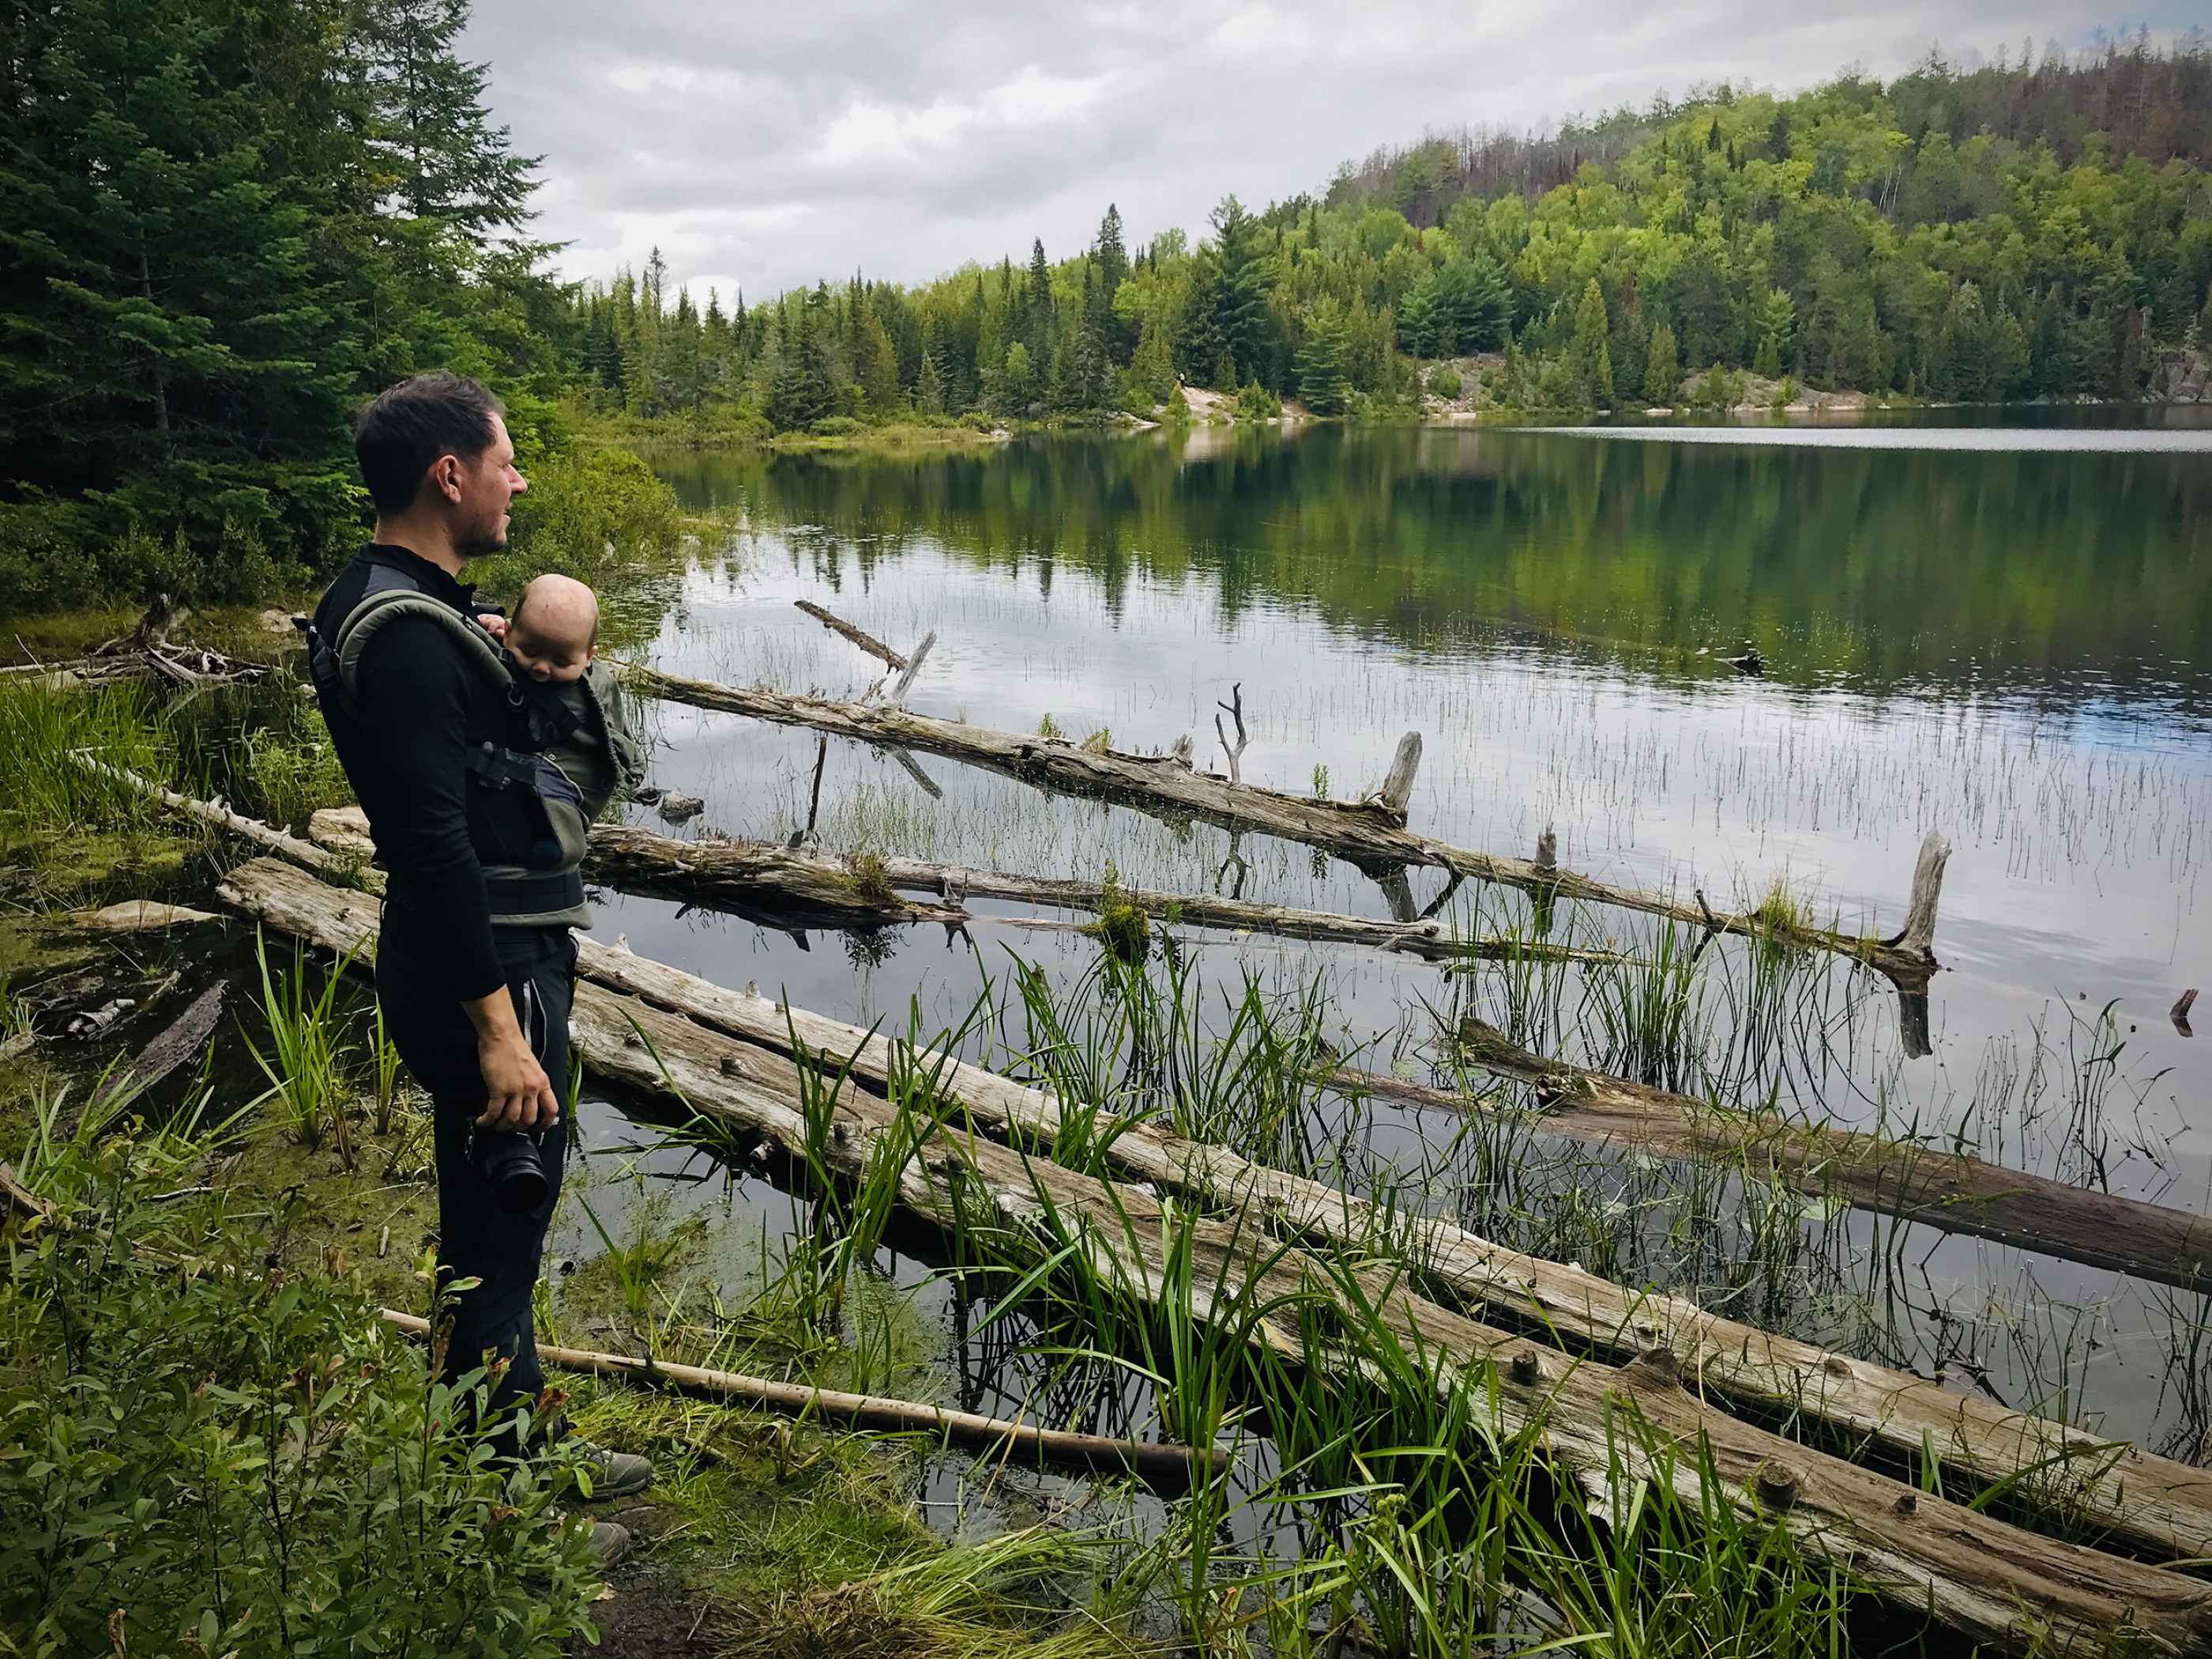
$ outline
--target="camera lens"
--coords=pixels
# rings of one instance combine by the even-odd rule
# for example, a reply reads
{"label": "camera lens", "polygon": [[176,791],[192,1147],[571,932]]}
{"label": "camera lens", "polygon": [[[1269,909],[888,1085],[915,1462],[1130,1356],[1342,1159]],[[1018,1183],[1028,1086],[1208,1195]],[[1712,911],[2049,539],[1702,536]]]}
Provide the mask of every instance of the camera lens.
{"label": "camera lens", "polygon": [[534,1210],[543,1203],[549,1190],[538,1134],[519,1131],[480,1132],[475,1136],[472,1151],[480,1173],[491,1191],[494,1205],[502,1214],[522,1214]]}

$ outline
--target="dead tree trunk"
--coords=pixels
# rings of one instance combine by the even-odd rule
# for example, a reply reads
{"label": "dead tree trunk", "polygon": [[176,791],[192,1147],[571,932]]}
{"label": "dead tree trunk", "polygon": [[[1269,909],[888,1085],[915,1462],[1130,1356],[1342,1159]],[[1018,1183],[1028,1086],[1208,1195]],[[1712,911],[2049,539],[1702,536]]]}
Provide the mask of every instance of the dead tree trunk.
{"label": "dead tree trunk", "polygon": [[[1219,1451],[1063,1431],[915,1401],[829,1389],[665,1361],[540,1344],[536,1351],[543,1362],[562,1369],[640,1382],[699,1398],[741,1403],[806,1420],[842,1424],[859,1430],[930,1435],[969,1449],[1093,1473],[1134,1474],[1156,1488],[1176,1493],[1188,1488],[1200,1467],[1222,1468],[1228,1459]],[[388,1308],[380,1311],[385,1322],[418,1339],[430,1334],[428,1320]]]}
{"label": "dead tree trunk", "polygon": [[[1250,829],[1318,847],[1365,866],[1417,865],[1521,888],[1545,900],[1567,899],[1632,909],[1703,927],[1706,912],[1661,894],[1621,887],[1532,860],[1457,848],[1407,830],[1381,802],[1352,804],[1289,795],[1192,769],[1170,757],[1145,757],[933,719],[895,708],[872,707],[682,678],[635,664],[623,668],[629,684],[639,693],[786,725],[805,726],[873,744],[932,752],[1065,793],[1120,801],[1170,818],[1201,817],[1233,830]],[[1710,918],[1721,932],[1829,950],[1877,969],[1905,989],[1923,989],[1939,965],[1932,951],[1932,933],[1948,842],[1932,834],[1923,848],[1907,914],[1921,923],[1890,941],[1742,911]]]}
{"label": "dead tree trunk", "polygon": [[[2212,1219],[1994,1164],[1968,1155],[1837,1127],[1756,1120],[1686,1097],[1532,1054],[1471,1019],[1459,1032],[1459,1055],[1477,1070],[1534,1085],[1543,1109],[1530,1121],[1535,1131],[1673,1158],[1747,1164],[1812,1195],[1839,1199],[1858,1207],[2189,1290],[2212,1291]],[[1344,1087],[1463,1114],[1488,1109],[1459,1094],[1370,1073],[1339,1067],[1331,1079]]]}
{"label": "dead tree trunk", "polygon": [[908,665],[908,659],[856,626],[840,618],[824,608],[810,601],[801,599],[795,602],[796,607],[894,670],[904,670]]}
{"label": "dead tree trunk", "polygon": [[[1847,1437],[1867,1437],[1907,1461],[1933,1447],[1944,1462],[1991,1486],[2041,1468],[2058,1505],[2149,1553],[2190,1559],[2212,1553],[2212,1473],[1882,1367],[1711,1314],[1682,1299],[1631,1290],[1584,1271],[1510,1250],[1444,1220],[1403,1212],[1389,1216],[1338,1188],[1256,1164],[1224,1148],[1188,1139],[1154,1124],[1109,1118],[1096,1126],[1106,1158],[1129,1176],[1236,1209],[1254,1206],[1276,1226],[1358,1249],[1392,1238],[1436,1280],[1516,1324],[1568,1336],[1624,1361],[1663,1347],[1698,1385],[1759,1407],[1814,1418]],[[894,1042],[854,1026],[715,984],[657,961],[583,941],[579,969],[585,978],[737,1037],[787,1054],[793,1040],[876,1087],[886,1085],[896,1063]],[[1054,1139],[1060,1110],[1053,1095],[951,1057],[924,1050],[915,1055],[986,1128]],[[2016,1495],[2031,1507],[2039,1487],[2031,1474]],[[255,882],[290,878],[278,871]]]}
{"label": "dead tree trunk", "polygon": [[[1361,1295],[1389,1339],[1433,1364],[1444,1387],[1467,1382],[1497,1434],[1534,1434],[1555,1463],[1603,1513],[1629,1502],[1628,1482],[1661,1481],[1693,1504],[1715,1495],[1749,1516],[1776,1521],[1808,1552],[1989,1645],[2019,1653],[2048,1641],[2106,1642],[2127,1635],[2187,1654],[2212,1653],[2212,1583],[2021,1530],[1735,1419],[1687,1389],[1676,1366],[1641,1362],[1618,1368],[1572,1357],[1470,1319],[1408,1292],[1400,1274],[1264,1243],[1257,1225],[1171,1214],[1144,1187],[1109,1184],[947,1127],[923,1135],[898,1176],[902,1205],[948,1232],[993,1218],[1007,1245],[1044,1262],[1055,1249],[1036,1228],[1041,1211],[1060,1217],[1067,1241],[1116,1291],[1151,1305],[1181,1304],[1169,1267],[1170,1239],[1187,1231],[1194,1267],[1188,1314],[1209,1321],[1254,1307],[1249,1340],[1305,1363],[1344,1364],[1304,1342],[1292,1313],[1336,1285]],[[573,1018],[578,1054],[605,1081],[687,1105],[739,1131],[794,1146],[807,1141],[799,1079],[792,1060],[587,983],[579,987]],[[259,860],[223,884],[224,901],[273,926],[365,961],[374,953],[372,919],[364,902]],[[902,1151],[910,1130],[882,1099],[854,1090],[839,1099],[831,1131],[813,1149],[846,1176],[859,1177],[884,1144]],[[1722,1490],[1700,1492],[1707,1459]]]}
{"label": "dead tree trunk", "polygon": [[[807,869],[805,893],[856,884],[852,866],[745,840],[688,842],[627,825],[601,824],[593,828],[585,868],[589,878],[608,887],[657,893],[717,908],[761,907],[786,872]],[[1175,918],[1190,926],[1366,946],[1438,963],[1527,958],[1619,965],[1629,960],[1619,953],[1506,939],[1460,939],[1431,919],[1406,924],[1200,895],[1182,895],[1116,886],[1112,896],[1160,919]],[[1103,884],[1035,878],[902,858],[881,859],[881,873],[891,888],[945,896],[945,907],[916,906],[924,915],[889,908],[866,916],[868,922],[950,921],[967,898],[991,898],[1097,913],[1104,908],[1109,891]],[[310,834],[319,844],[335,849],[367,849],[367,827],[357,807],[319,811],[311,820]]]}

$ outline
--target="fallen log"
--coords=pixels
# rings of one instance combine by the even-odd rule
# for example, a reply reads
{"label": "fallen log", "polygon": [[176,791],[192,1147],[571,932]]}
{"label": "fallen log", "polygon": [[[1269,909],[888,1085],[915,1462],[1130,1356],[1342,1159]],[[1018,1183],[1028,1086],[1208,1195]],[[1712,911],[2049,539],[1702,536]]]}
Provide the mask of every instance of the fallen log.
{"label": "fallen log", "polygon": [[[1103,1114],[1093,1133],[1108,1159],[1133,1176],[1238,1209],[1255,1200],[1272,1224],[1360,1249],[1395,1237],[1426,1276],[1517,1322],[1565,1335],[1626,1360],[1660,1347],[1674,1354],[1696,1386],[1778,1413],[1803,1415],[1845,1437],[1869,1438],[1905,1461],[1932,1452],[1947,1466],[1990,1486],[2041,1469],[2041,1478],[2069,1513],[2147,1553],[2185,1559],[2212,1554],[2212,1473],[1879,1365],[1711,1314],[1686,1300],[1628,1289],[1582,1270],[1514,1251],[1443,1219],[1382,1211],[1338,1188],[1252,1163],[1225,1149]],[[898,1059],[896,1043],[858,1027],[718,985],[659,962],[580,939],[580,971],[586,979],[757,1045],[788,1054],[793,1041],[878,1087],[887,1084]],[[914,1054],[980,1123],[1002,1133],[1055,1137],[1060,1112],[1054,1096],[950,1056],[923,1050]]]}
{"label": "fallen log", "polygon": [[[641,694],[781,724],[806,726],[876,745],[934,753],[1060,793],[1117,801],[1169,818],[1203,818],[1232,830],[1253,830],[1312,845],[1366,866],[1420,866],[1523,889],[1549,904],[1563,898],[1627,908],[1723,933],[1828,950],[1874,967],[1906,991],[1923,990],[1939,967],[1931,945],[1948,842],[1929,834],[1918,856],[1905,928],[1890,939],[1805,925],[1756,909],[1720,914],[1659,894],[1623,887],[1528,860],[1457,848],[1407,829],[1404,811],[1378,795],[1358,803],[1291,795],[1197,769],[1176,755],[1146,757],[935,719],[896,708],[850,703],[673,676],[637,663],[620,665],[626,683]],[[1396,793],[1410,791],[1409,775]]]}
{"label": "fallen log", "polygon": [[904,671],[908,665],[908,659],[871,635],[817,605],[801,599],[794,602],[797,608],[896,671]]}
{"label": "fallen log", "polygon": [[[889,856],[866,867],[867,880],[879,876],[890,888],[936,894],[945,908],[887,903],[866,916],[868,922],[949,921],[968,898],[992,898],[1101,914],[1111,904],[1129,904],[1156,918],[1206,927],[1367,946],[1433,961],[1528,959],[1619,964],[1630,960],[1619,953],[1515,939],[1456,937],[1434,918],[1406,924],[1206,896],[1181,895],[1096,883],[1037,878]],[[763,889],[786,892],[794,900],[820,890],[852,896],[863,878],[854,865],[765,842],[733,839],[690,843],[629,825],[601,823],[592,830],[586,866],[587,878],[606,886],[739,910],[757,905]],[[357,806],[320,810],[309,820],[310,838],[328,849],[362,853],[369,848],[365,818]]]}
{"label": "fallen log", "polygon": [[147,900],[127,900],[100,908],[66,913],[62,919],[73,927],[87,931],[112,933],[158,932],[175,927],[194,926],[219,920],[214,914],[189,907]]}
{"label": "fallen log", "polygon": [[[1680,1160],[1716,1160],[1819,1197],[2188,1290],[2212,1291],[2212,1218],[1986,1163],[1969,1154],[1836,1127],[1761,1118],[1531,1053],[1478,1021],[1462,1024],[1456,1053],[1474,1069],[1534,1085],[1543,1109],[1529,1121],[1537,1132]],[[1330,1079],[1340,1086],[1462,1115],[1486,1109],[1463,1094],[1341,1066]]]}
{"label": "fallen log", "polygon": [[[841,1423],[859,1430],[940,1436],[950,1445],[1097,1474],[1134,1475],[1156,1489],[1175,1493],[1187,1489],[1202,1468],[1211,1474],[1227,1465],[1224,1452],[1058,1431],[924,1403],[805,1386],[692,1365],[540,1343],[536,1349],[540,1360],[558,1368],[642,1382],[696,1397],[747,1404],[806,1420]],[[420,1316],[384,1308],[380,1316],[396,1328],[419,1338],[428,1336],[429,1322]]]}
{"label": "fallen log", "polygon": [[[1662,1481],[1692,1504],[1717,1495],[1748,1516],[1780,1524],[1808,1554],[1990,1646],[2021,1653],[2043,1644],[2136,1639],[2179,1654],[2212,1653],[2212,1583],[2025,1531],[1736,1420],[1689,1392],[1677,1367],[1644,1360],[1621,1368],[1567,1357],[1413,1295],[1399,1276],[1346,1259],[1326,1264],[1291,1247],[1260,1247],[1256,1228],[1169,1211],[1144,1187],[1106,1183],[947,1126],[920,1132],[878,1097],[848,1090],[835,1103],[829,1131],[809,1147],[843,1176],[859,1178],[883,1146],[900,1153],[898,1193],[903,1207],[950,1232],[974,1226],[988,1212],[1009,1243],[1043,1263],[1060,1250],[1083,1250],[1102,1279],[1132,1297],[1204,1321],[1235,1319],[1251,1343],[1358,1382],[1357,1370],[1302,1340],[1294,1311],[1336,1289],[1360,1293],[1389,1339],[1436,1361],[1439,1387],[1466,1387],[1500,1435],[1533,1434],[1602,1513],[1620,1513],[1636,1481]],[[578,1054],[603,1079],[789,1146],[809,1145],[800,1077],[792,1060],[590,983],[579,986],[573,1016]],[[223,883],[223,901],[270,925],[365,961],[374,951],[372,921],[365,902],[258,860]],[[1188,1279],[1170,1272],[1168,1253],[1186,1239],[1194,1267]],[[1723,1484],[1719,1495],[1702,1492],[1705,1468]]]}
{"label": "fallen log", "polygon": [[88,1104],[88,1113],[104,1112],[112,1103],[152,1090],[183,1064],[199,1059],[219,1024],[229,990],[228,981],[219,979],[199,994],[176,1018],[131,1059],[110,1074]]}
{"label": "fallen log", "polygon": [[[1530,1125],[1536,1132],[1684,1161],[1719,1161],[1856,1207],[2191,1290],[2212,1290],[2212,1218],[1996,1165],[1966,1154],[1838,1127],[1763,1119],[1585,1068],[1537,1057],[1480,1022],[1462,1027],[1457,1053],[1474,1069],[1536,1086],[1547,1105]],[[1466,1095],[1341,1066],[1329,1078],[1339,1087],[1464,1115],[1485,1109]],[[674,843],[712,866],[714,849]]]}
{"label": "fallen log", "polygon": [[199,800],[166,787],[127,769],[113,766],[82,750],[72,751],[72,758],[86,769],[127,787],[183,817],[246,841],[267,852],[343,885],[356,885],[376,874],[367,868],[365,854],[329,851],[258,819],[237,813],[221,802]]}

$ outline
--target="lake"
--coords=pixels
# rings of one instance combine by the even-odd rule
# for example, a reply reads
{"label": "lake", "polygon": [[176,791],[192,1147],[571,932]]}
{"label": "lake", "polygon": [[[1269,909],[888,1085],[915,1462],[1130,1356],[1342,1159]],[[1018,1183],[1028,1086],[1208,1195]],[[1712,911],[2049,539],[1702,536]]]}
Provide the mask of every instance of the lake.
{"label": "lake", "polygon": [[[1949,837],[1927,1057],[1908,1055],[1887,985],[1832,957],[1775,963],[1731,940],[1700,961],[1668,1079],[1694,1092],[1977,1148],[1994,1160],[2201,1212],[2212,1191],[2212,1004],[2192,1036],[2166,1011],[2212,971],[2198,902],[2212,848],[2212,426],[2185,416],[2056,412],[2008,428],[1960,415],[1843,428],[1312,428],[1030,441],[955,453],[658,457],[687,506],[727,509],[738,530],[698,556],[643,654],[672,672],[857,696],[879,666],[793,607],[812,599],[901,649],[938,635],[908,702],[924,714],[1157,752],[1188,735],[1201,765],[1222,765],[1216,707],[1242,695],[1247,781],[1353,799],[1378,784],[1401,732],[1425,738],[1411,827],[1457,845],[1528,856],[1548,828],[1563,866],[1619,884],[1753,905],[1778,885],[1826,922],[1894,932],[1923,834]],[[2202,1300],[2013,1249],[1732,1186],[1723,1201],[1630,1158],[1481,1164],[1449,1123],[1384,1107],[1328,1124],[1347,1182],[1417,1170],[1428,1201],[1512,1243],[1699,1297],[1732,1312],[2201,1458],[2211,1422]],[[923,756],[939,799],[873,750],[831,742],[814,828],[822,845],[1381,916],[1439,896],[1441,872],[1417,870],[1403,891],[1304,847],[1070,800]],[[596,932],[720,980],[862,1023],[951,1026],[1020,958],[1067,987],[1097,962],[1091,939],[1015,926],[983,902],[972,935],[793,936],[648,899],[609,897]],[[1254,975],[1275,995],[1320,981],[1336,1042],[1372,1069],[1449,1082],[1453,1023],[1472,1012],[1547,1050],[1618,1067],[1627,1052],[1622,988],[1598,975],[1455,974],[1375,951],[1180,931],[1215,1003]],[[817,737],[665,705],[653,781],[705,797],[706,814],[678,833],[786,838],[808,821]],[[1589,908],[1563,919],[1563,936],[1647,955],[1667,945],[1650,917]],[[1522,895],[1462,886],[1441,913],[1470,934],[1528,926]],[[961,1391],[970,1406],[1018,1392],[987,1379]],[[1750,644],[1764,677],[1728,665]]]}

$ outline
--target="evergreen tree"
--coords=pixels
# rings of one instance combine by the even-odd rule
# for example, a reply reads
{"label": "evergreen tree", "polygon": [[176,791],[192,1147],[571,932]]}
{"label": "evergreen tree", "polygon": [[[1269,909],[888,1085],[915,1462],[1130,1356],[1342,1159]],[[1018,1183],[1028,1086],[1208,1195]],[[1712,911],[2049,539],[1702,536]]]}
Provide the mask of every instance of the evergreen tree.
{"label": "evergreen tree", "polygon": [[1051,290],[1050,276],[1041,240],[1035,240],[1024,293],[1024,337],[1033,359],[1046,358],[1050,352],[1054,331],[1054,305]]}
{"label": "evergreen tree", "polygon": [[1675,335],[1668,323],[1662,318],[1652,328],[1644,380],[1644,395],[1657,404],[1674,405],[1680,397],[1681,371],[1677,356]]}
{"label": "evergreen tree", "polygon": [[1335,416],[1346,411],[1351,390],[1347,371],[1348,349],[1345,325],[1334,307],[1317,313],[1298,359],[1298,396],[1310,411],[1318,416]]}
{"label": "evergreen tree", "polygon": [[902,403],[896,357],[890,339],[876,307],[864,299],[854,306],[851,357],[853,379],[860,389],[863,412],[869,417],[880,419],[897,411]]}
{"label": "evergreen tree", "polygon": [[1143,394],[1148,405],[1167,403],[1176,393],[1177,386],[1168,325],[1156,314],[1146,319],[1129,370],[1131,381]]}
{"label": "evergreen tree", "polygon": [[334,119],[333,14],[309,4],[258,12],[181,3],[150,9],[125,0],[73,0],[67,6],[11,5],[0,141],[0,476],[69,500],[96,494],[99,519],[111,533],[133,519],[164,538],[179,528],[204,551],[231,520],[280,551],[317,550],[359,501],[349,444],[349,404],[368,358],[366,309],[376,296],[376,272],[341,257],[343,239],[318,235],[317,216],[344,205],[366,169],[357,153],[292,125]]}
{"label": "evergreen tree", "polygon": [[1789,360],[1795,331],[1795,304],[1786,289],[1770,289],[1759,308],[1759,343],[1753,366],[1753,372],[1771,379],[1779,379]]}
{"label": "evergreen tree", "polygon": [[1610,323],[1602,292],[1595,277],[1589,278],[1576,312],[1571,351],[1577,368],[1589,389],[1591,400],[1601,405],[1611,405],[1615,397],[1609,349]]}
{"label": "evergreen tree", "polygon": [[359,0],[353,44],[356,72],[372,93],[371,151],[379,174],[391,180],[392,196],[408,219],[435,222],[477,239],[497,230],[519,230],[530,220],[535,171],[543,158],[514,154],[507,127],[493,125],[485,101],[489,65],[462,61],[455,50],[469,15],[470,0]]}
{"label": "evergreen tree", "polygon": [[[1200,252],[1200,263],[1212,267],[1214,321],[1224,349],[1233,362],[1243,364],[1258,383],[1269,384],[1275,338],[1274,321],[1267,300],[1274,282],[1274,260],[1261,223],[1232,195],[1225,198],[1211,216],[1215,237]],[[1224,390],[1235,388],[1234,380],[1224,383]]]}
{"label": "evergreen tree", "polygon": [[915,398],[916,411],[926,416],[941,416],[946,413],[944,381],[938,362],[939,349],[933,332],[926,329],[917,376]]}

